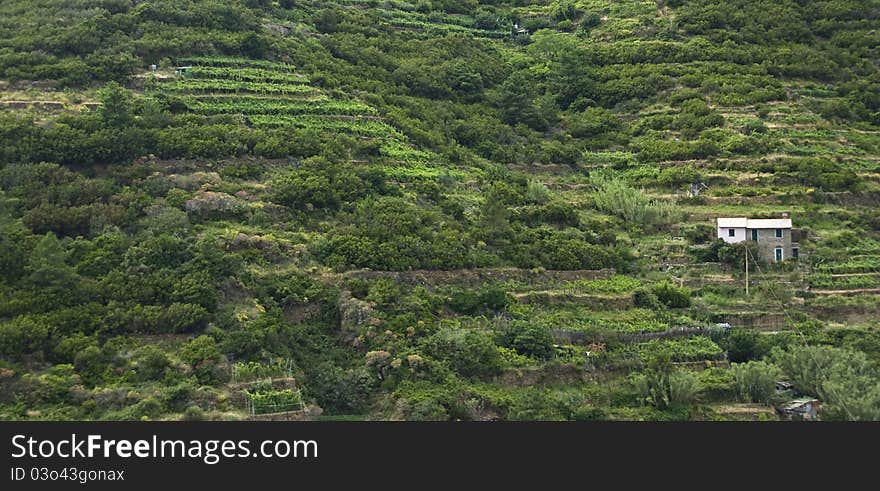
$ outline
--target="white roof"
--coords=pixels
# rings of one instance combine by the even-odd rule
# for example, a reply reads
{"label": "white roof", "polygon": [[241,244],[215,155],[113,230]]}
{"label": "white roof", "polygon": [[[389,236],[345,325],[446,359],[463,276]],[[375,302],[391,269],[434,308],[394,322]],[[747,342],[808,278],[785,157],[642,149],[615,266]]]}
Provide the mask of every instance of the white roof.
{"label": "white roof", "polygon": [[717,223],[718,227],[727,228],[744,228],[747,226],[748,218],[718,218]]}
{"label": "white roof", "polygon": [[760,229],[772,229],[781,228],[783,229],[792,227],[792,223],[791,219],[759,219],[737,218],[717,218],[717,224],[719,228],[737,228]]}
{"label": "white roof", "polygon": [[791,219],[749,219],[747,222],[747,228],[752,229],[774,229],[779,228],[783,229],[792,227],[792,223]]}

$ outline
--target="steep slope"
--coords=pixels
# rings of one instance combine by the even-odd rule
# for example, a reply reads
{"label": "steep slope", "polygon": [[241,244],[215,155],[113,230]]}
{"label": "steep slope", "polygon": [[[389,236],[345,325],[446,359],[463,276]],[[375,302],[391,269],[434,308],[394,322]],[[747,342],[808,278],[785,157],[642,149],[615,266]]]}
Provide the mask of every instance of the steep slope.
{"label": "steep slope", "polygon": [[[0,417],[56,419],[210,418],[311,417],[442,419],[701,419],[717,417],[713,404],[775,401],[772,388],[752,391],[746,370],[765,371],[761,379],[794,378],[800,392],[823,398],[828,418],[877,419],[869,390],[878,377],[880,147],[879,2],[807,2],[756,0],[491,2],[257,1],[20,1],[0,4],[0,76],[6,89],[0,102]],[[744,295],[743,250],[715,242],[715,216],[775,217],[787,212],[803,234],[801,260],[753,265],[750,296]],[[798,380],[799,365],[818,353],[829,361],[814,380]],[[848,387],[841,401],[822,384]]]}

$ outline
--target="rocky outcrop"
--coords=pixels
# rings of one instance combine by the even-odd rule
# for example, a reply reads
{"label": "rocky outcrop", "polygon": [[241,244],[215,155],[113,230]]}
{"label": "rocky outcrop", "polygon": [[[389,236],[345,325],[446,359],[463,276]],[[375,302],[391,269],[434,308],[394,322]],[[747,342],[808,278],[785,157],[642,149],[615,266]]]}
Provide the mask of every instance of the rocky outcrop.
{"label": "rocky outcrop", "polygon": [[241,211],[245,208],[245,204],[240,200],[231,195],[225,193],[208,191],[198,192],[192,199],[185,202],[185,210],[189,213],[199,215],[208,215],[214,213],[228,213]]}
{"label": "rocky outcrop", "polygon": [[345,290],[340,293],[338,304],[339,308],[340,330],[344,339],[348,342],[352,342],[366,330],[367,328],[375,323],[373,315],[374,311],[374,307],[372,303],[367,301],[358,299],[352,296],[350,291]]}

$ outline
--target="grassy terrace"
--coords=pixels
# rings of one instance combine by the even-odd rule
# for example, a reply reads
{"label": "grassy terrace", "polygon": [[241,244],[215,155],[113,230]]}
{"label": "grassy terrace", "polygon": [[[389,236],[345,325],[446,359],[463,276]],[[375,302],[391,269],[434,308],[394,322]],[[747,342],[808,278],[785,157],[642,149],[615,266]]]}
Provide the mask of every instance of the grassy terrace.
{"label": "grassy terrace", "polygon": [[[192,112],[210,116],[241,115],[251,126],[269,128],[299,128],[321,132],[345,134],[379,141],[379,155],[388,161],[386,165],[379,167],[395,178],[404,180],[437,178],[442,172],[433,166],[440,158],[432,152],[414,148],[400,131],[382,120],[375,108],[357,100],[332,98],[325,91],[310,85],[308,76],[296,72],[292,65],[219,57],[180,58],[179,63],[191,65],[186,74],[169,80],[152,81],[147,88],[151,92],[174,96]],[[451,175],[465,175],[459,170],[451,170]]]}

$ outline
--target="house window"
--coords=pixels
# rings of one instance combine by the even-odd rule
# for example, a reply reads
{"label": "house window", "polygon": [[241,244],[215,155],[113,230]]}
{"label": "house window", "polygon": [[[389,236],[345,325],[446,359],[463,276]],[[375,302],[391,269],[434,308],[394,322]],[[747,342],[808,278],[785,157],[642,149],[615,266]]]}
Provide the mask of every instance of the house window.
{"label": "house window", "polygon": [[733,229],[728,229],[728,237],[735,237],[735,230]]}
{"label": "house window", "polygon": [[783,261],[783,249],[781,248],[775,248],[775,259],[778,263],[779,262]]}
{"label": "house window", "polygon": [[794,259],[798,259],[799,257],[799,248],[792,248],[792,258]]}
{"label": "house window", "polygon": [[752,229],[751,232],[751,238],[753,241],[757,241],[758,239],[758,230],[756,229]]}
{"label": "house window", "polygon": [[783,230],[778,228],[775,230],[775,234],[776,238],[782,238],[783,236]]}

